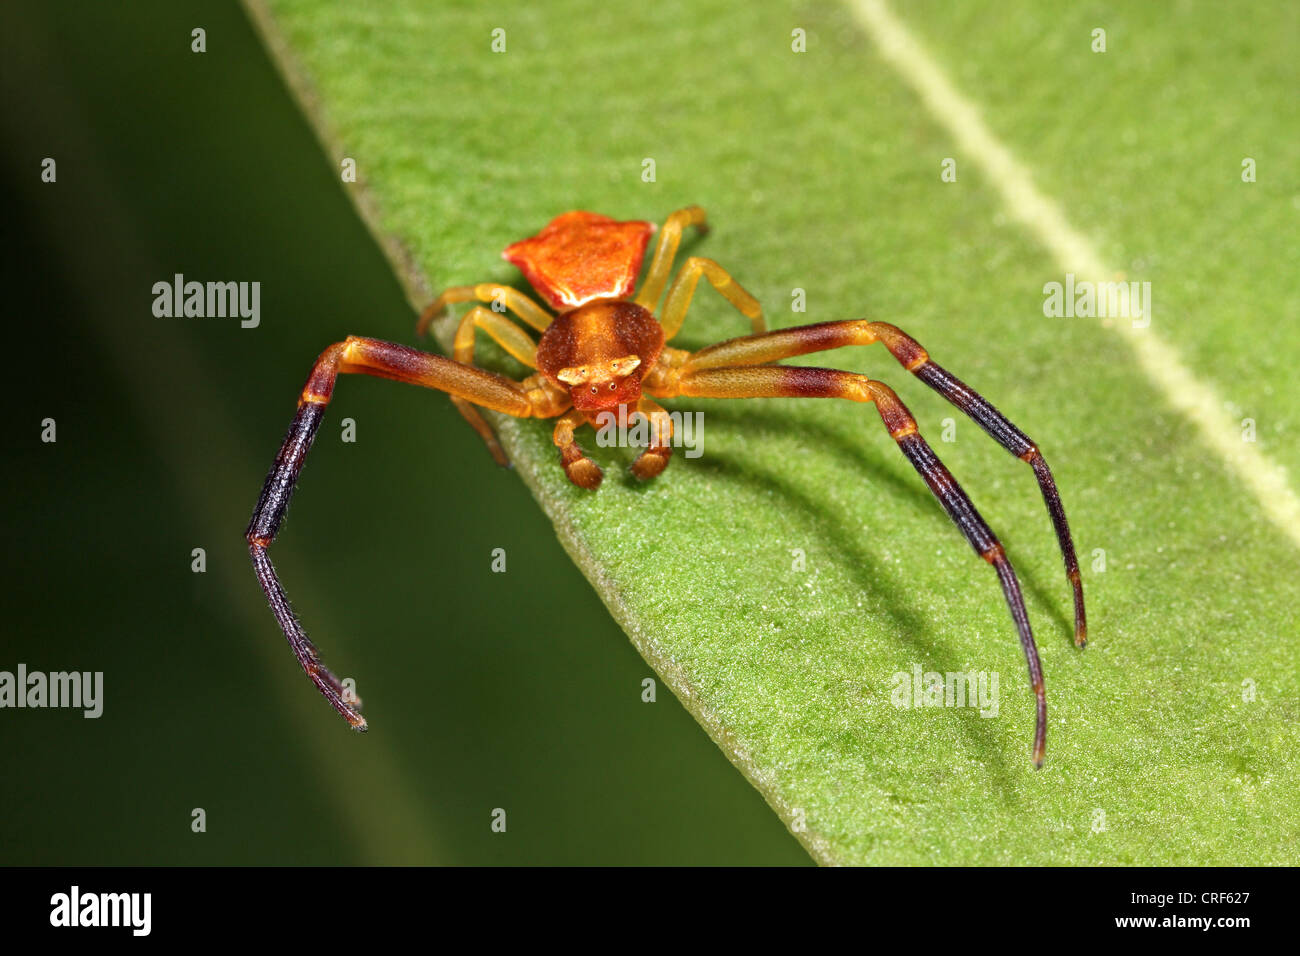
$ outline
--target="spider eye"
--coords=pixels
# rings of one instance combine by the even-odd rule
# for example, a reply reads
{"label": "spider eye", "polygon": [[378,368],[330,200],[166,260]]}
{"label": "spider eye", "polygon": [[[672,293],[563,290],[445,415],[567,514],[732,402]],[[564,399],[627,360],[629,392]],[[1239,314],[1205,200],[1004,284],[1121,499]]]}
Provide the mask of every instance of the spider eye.
{"label": "spider eye", "polygon": [[609,389],[611,392],[616,390],[616,383],[612,382],[611,382],[609,386]]}
{"label": "spider eye", "polygon": [[590,390],[592,394],[596,394],[597,392],[597,386],[593,385]]}

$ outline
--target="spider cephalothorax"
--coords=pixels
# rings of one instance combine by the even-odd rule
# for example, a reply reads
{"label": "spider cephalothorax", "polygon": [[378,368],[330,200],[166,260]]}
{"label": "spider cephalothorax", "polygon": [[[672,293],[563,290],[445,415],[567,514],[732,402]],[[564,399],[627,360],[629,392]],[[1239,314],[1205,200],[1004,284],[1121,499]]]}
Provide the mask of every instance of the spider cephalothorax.
{"label": "spider cephalothorax", "polygon": [[[351,337],[323,351],[300,394],[297,413],[266,481],[246,533],[256,575],[291,646],[308,676],[355,729],[366,729],[356,701],[345,697],[341,682],[320,664],[316,650],[291,610],[268,554],[339,373],[362,373],[445,391],[503,465],[507,457],[478,407],[517,417],[558,418],[552,435],[568,478],[581,488],[597,489],[603,475],[577,444],[574,431],[610,411],[645,417],[654,437],[630,466],[641,480],[659,475],[671,457],[672,420],[653,398],[835,398],[875,405],[884,426],[978,555],[994,567],[1022,644],[1037,705],[1032,760],[1040,766],[1045,752],[1046,706],[1041,667],[1017,577],[1001,544],[919,432],[915,419],[889,385],[863,375],[827,368],[775,365],[782,359],[854,345],[882,344],[906,370],[943,396],[1015,456],[1032,466],[1054,526],[1074,597],[1076,645],[1087,642],[1081,579],[1073,544],[1053,475],[1035,444],[981,396],[935,362],[915,340],[891,324],[860,319],[827,322],[767,332],[758,302],[713,260],[691,256],[668,285],[683,228],[705,226],[704,211],[693,205],[668,217],[641,288],[632,294],[654,226],[642,221],[621,222],[589,212],[564,212],[531,238],[512,244],[503,252],[558,314],[550,313],[512,287],[494,283],[447,288],[422,315],[416,329],[421,335],[448,304],[478,301],[458,322],[451,359],[371,338]],[[691,352],[665,345],[678,333],[702,276],[752,323],[752,333]],[[474,366],[475,336],[480,329],[536,374],[518,381]],[[541,335],[537,341],[505,313],[509,312]]]}
{"label": "spider cephalothorax", "polygon": [[641,398],[641,386],[644,375],[655,367],[664,346],[663,329],[648,310],[632,302],[615,300],[596,300],[559,315],[541,337],[537,348],[537,368],[550,380],[568,388],[573,407],[581,411],[595,413],[624,406],[636,407]]}

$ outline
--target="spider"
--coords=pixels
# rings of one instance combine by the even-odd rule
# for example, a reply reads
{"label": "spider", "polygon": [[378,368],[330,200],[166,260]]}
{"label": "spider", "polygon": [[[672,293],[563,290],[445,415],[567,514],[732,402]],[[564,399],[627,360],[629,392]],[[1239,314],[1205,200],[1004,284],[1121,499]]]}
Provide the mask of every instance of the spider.
{"label": "spider", "polygon": [[[340,373],[366,374],[446,392],[501,465],[509,462],[478,406],[517,417],[558,418],[552,437],[567,477],[580,488],[596,490],[603,473],[574,440],[576,429],[612,412],[649,421],[651,439],[631,464],[631,473],[643,481],[659,475],[670,461],[672,420],[654,398],[836,398],[875,405],[884,426],[978,555],[994,567],[1025,655],[1037,707],[1032,760],[1040,768],[1045,754],[1046,702],[1042,670],[1018,580],[1001,543],[919,432],[915,419],[890,386],[863,375],[828,368],[776,365],[777,360],[853,345],[882,344],[905,369],[943,396],[1034,471],[1055,530],[1073,594],[1076,646],[1086,644],[1085,612],[1079,568],[1064,510],[1051,471],[1036,445],[980,395],[936,363],[916,340],[889,323],[852,318],[767,332],[759,303],[714,260],[690,256],[668,285],[683,229],[708,230],[704,210],[692,205],[667,217],[643,284],[632,294],[655,225],[579,211],[564,212],[531,238],[510,245],[503,253],[554,311],[554,316],[515,288],[493,283],[448,288],[422,313],[416,328],[421,336],[449,304],[479,301],[459,320],[451,359],[373,338],[351,336],[326,348],[316,361],[301,392],[295,416],[265,482],[246,532],[255,574],[296,657],[313,683],[355,730],[367,729],[357,702],[324,665],[291,608],[268,554]],[[700,278],[704,278],[752,324],[752,333],[691,352],[666,345],[680,330]],[[483,330],[509,354],[538,372],[518,381],[474,366],[476,331]],[[537,342],[503,312],[507,310],[541,334]]]}

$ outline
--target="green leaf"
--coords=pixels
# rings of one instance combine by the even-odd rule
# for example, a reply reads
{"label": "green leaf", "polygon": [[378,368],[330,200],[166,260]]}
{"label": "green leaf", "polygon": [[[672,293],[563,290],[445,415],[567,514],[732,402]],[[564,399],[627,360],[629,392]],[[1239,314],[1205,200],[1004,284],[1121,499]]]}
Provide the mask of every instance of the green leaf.
{"label": "green leaf", "polygon": [[[361,182],[346,185],[419,308],[445,285],[500,280],[526,288],[498,252],[569,208],[655,221],[692,202],[708,209],[714,232],[686,249],[718,260],[764,304],[772,327],[863,315],[897,323],[1034,437],[1055,471],[1083,561],[1092,645],[1072,647],[1068,587],[1033,474],[878,349],[841,350],[803,361],[869,373],[895,386],[933,445],[1001,537],[1021,577],[1043,658],[1050,710],[1046,767],[1030,766],[1033,702],[1012,625],[991,569],[973,555],[867,406],[831,401],[669,402],[670,409],[704,411],[703,457],[677,456],[662,477],[642,486],[626,475],[627,451],[586,445],[608,476],[595,495],[566,482],[544,421],[500,422],[503,443],[564,544],[641,653],[819,861],[830,863],[1295,863],[1297,833],[1297,532],[1284,521],[1296,492],[1258,477],[1300,464],[1296,351],[1294,269],[1278,252],[1295,248],[1296,106],[1286,83],[1296,55],[1294,12],[1247,7],[1231,16],[1127,8],[1107,16],[1109,52],[1090,52],[1090,12],[951,12],[947,3],[910,6],[902,25],[981,109],[989,128],[1111,268],[1152,281],[1156,304],[1149,348],[1110,321],[1044,316],[1043,284],[1064,279],[1050,224],[1016,212],[1014,183],[908,75],[910,61],[880,55],[879,5],[864,0],[781,9],[710,2],[610,6],[393,2],[370,8],[312,0],[269,0],[249,7],[335,161],[355,158]],[[999,675],[996,717],[969,707],[895,707],[896,675],[981,670]],[[676,344],[692,348],[744,333],[746,322],[703,286]],[[1232,455],[1224,422],[1255,421],[1252,447]],[[517,376],[523,369],[486,344],[483,364]],[[357,327],[355,333],[411,341],[408,330]],[[1243,156],[1258,157],[1260,180],[1240,181]],[[956,159],[957,182],[940,181],[941,161]],[[791,52],[793,29],[807,31],[807,53]],[[793,289],[806,291],[807,313],[791,312]],[[493,30],[505,30],[506,52],[492,52]],[[645,158],[655,159],[655,182],[641,180]]]}

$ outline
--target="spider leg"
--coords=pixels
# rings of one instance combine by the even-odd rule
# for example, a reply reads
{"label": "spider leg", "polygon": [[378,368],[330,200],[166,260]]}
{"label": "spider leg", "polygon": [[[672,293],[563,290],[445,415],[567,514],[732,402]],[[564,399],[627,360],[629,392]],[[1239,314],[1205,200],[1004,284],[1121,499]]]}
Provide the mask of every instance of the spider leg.
{"label": "spider leg", "polygon": [[700,257],[690,257],[686,261],[670,287],[659,317],[665,333],[665,340],[671,340],[680,330],[700,277],[706,277],[716,290],[753,323],[753,334],[758,335],[764,333],[766,329],[761,307],[757,300],[734,280],[726,270],[713,260]]}
{"label": "spider leg", "polygon": [[[537,343],[508,318],[481,305],[475,305],[461,319],[454,339],[453,354],[455,361],[465,365],[474,365],[475,329],[482,329],[515,359],[532,368],[537,368]],[[482,438],[495,461],[502,466],[508,466],[510,462],[491,427],[472,403],[453,394],[450,399],[463,416]]]}
{"label": "spider leg", "polygon": [[676,211],[669,216],[661,229],[653,258],[645,279],[635,299],[636,303],[654,313],[668,281],[683,229],[689,226],[695,226],[700,234],[706,233],[708,228],[705,211],[699,206],[692,205]]}
{"label": "spider leg", "polygon": [[645,418],[650,426],[651,439],[649,445],[637,457],[631,466],[631,470],[634,476],[641,480],[647,480],[658,476],[666,467],[672,454],[671,441],[673,433],[673,422],[667,411],[644,395],[639,401],[635,414]]}
{"label": "spider leg", "polygon": [[884,345],[901,365],[967,415],[1003,447],[1032,467],[1050,516],[1073,594],[1076,646],[1083,647],[1087,640],[1086,616],[1079,565],[1064,508],[1052,474],[1037,445],[983,397],[929,358],[928,353],[918,342],[890,323],[849,320],[814,324],[729,340],[697,351],[682,365],[683,370],[739,365],[759,365],[794,356],[854,345],[866,345],[878,342]]}
{"label": "spider leg", "polygon": [[443,291],[421,314],[417,322],[416,331],[417,337],[423,336],[428,330],[434,319],[443,312],[447,305],[477,300],[485,303],[500,301],[505,308],[518,316],[537,331],[546,331],[553,319],[551,315],[517,289],[496,283],[481,283],[476,285],[451,287]]}
{"label": "spider leg", "polygon": [[365,374],[440,390],[510,415],[545,417],[556,413],[540,395],[522,383],[439,356],[370,338],[352,337],[328,347],[317,360],[299,397],[296,413],[266,479],[245,534],[254,570],[274,615],[304,671],[333,707],[357,730],[366,730],[366,721],[344,694],[342,683],[321,663],[316,649],[293,612],[267,551],[276,537],[307,454],[310,449],[339,374]]}
{"label": "spider leg", "polygon": [[913,416],[889,386],[854,373],[820,368],[781,366],[727,366],[693,370],[689,361],[674,384],[675,394],[705,398],[787,397],[838,398],[875,404],[885,427],[977,554],[993,566],[997,574],[1027,662],[1031,685],[1036,698],[1036,723],[1032,755],[1035,766],[1041,766],[1045,751],[1046,703],[1041,663],[1032,633],[1019,582],[1001,543],[975,508],[970,499],[921,436]]}
{"label": "spider leg", "polygon": [[557,420],[553,433],[553,442],[560,449],[561,461],[567,476],[575,485],[588,490],[596,490],[603,479],[603,472],[596,463],[587,457],[577,442],[574,435],[575,430],[587,422],[585,414],[575,409],[571,409]]}
{"label": "spider leg", "polygon": [[[583,451],[575,439],[575,430],[585,424],[591,423],[598,428],[605,424],[604,416],[614,412],[600,412],[593,420],[588,414],[575,409],[571,409],[557,421],[553,433],[553,441],[560,451],[562,464],[568,477],[575,485],[588,490],[596,490],[603,478],[603,472]],[[636,478],[643,480],[654,478],[663,471],[671,457],[672,420],[668,412],[651,400],[643,396],[634,409],[627,413],[629,419],[640,416],[650,425],[650,442],[632,463],[630,470]]]}

